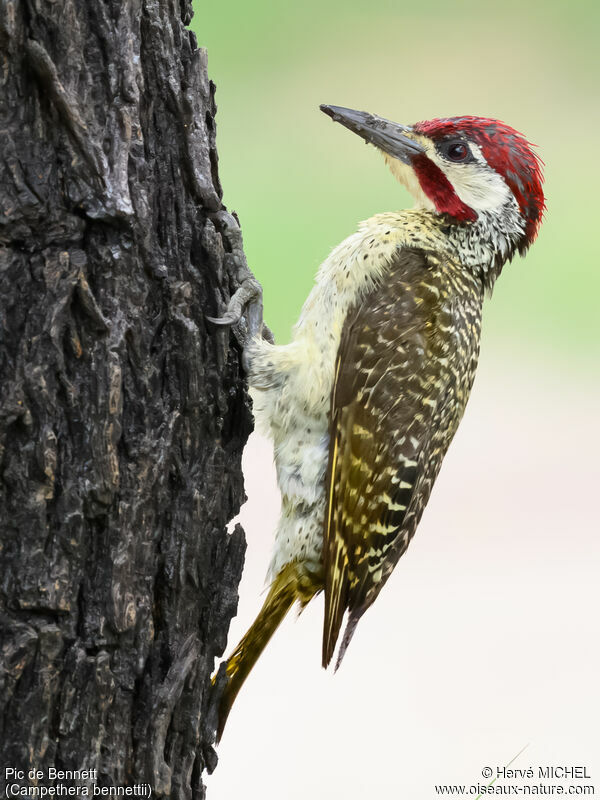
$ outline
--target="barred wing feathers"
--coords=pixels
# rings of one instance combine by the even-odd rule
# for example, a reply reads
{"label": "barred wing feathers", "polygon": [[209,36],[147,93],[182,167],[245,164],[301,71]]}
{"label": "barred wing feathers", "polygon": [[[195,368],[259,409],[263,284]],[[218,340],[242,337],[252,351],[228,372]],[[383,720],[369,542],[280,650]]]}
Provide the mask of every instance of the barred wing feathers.
{"label": "barred wing feathers", "polygon": [[338,660],[338,667],[360,616],[371,605],[409,541],[415,502],[427,470],[426,453],[431,434],[432,415],[445,384],[432,342],[441,293],[430,286],[426,255],[420,250],[402,250],[382,285],[376,289],[347,316],[339,347],[330,412],[330,449],[326,485],[327,508],[324,521],[325,611],[322,665],[327,666],[332,658],[346,609],[351,613]]}

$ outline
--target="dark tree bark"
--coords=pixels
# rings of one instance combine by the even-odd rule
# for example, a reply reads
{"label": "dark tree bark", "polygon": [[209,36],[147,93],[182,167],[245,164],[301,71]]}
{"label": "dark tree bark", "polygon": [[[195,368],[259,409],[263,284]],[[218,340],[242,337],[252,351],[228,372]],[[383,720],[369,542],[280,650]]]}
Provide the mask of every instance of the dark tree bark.
{"label": "dark tree bark", "polygon": [[214,711],[210,710],[210,676],[235,610],[245,545],[240,528],[229,537],[225,527],[244,500],[240,456],[252,422],[234,338],[206,324],[204,316],[221,312],[236,284],[237,223],[222,207],[215,142],[213,86],[207,78],[205,53],[185,26],[191,17],[191,0],[0,0],[0,516],[0,792],[4,797],[6,768],[42,770],[45,785],[49,768],[97,771],[97,777],[59,783],[91,787],[149,784],[154,797],[202,798],[202,770],[214,767]]}

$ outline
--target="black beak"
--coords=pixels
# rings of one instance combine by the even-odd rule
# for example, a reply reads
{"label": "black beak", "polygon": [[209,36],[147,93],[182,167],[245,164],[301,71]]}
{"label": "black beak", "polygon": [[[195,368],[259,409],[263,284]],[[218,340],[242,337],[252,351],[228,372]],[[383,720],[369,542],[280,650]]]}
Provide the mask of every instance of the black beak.
{"label": "black beak", "polygon": [[369,113],[330,105],[320,105],[320,109],[334,120],[360,136],[367,142],[372,144],[384,152],[408,164],[415,155],[425,152],[424,147],[413,139],[406,135],[411,133],[412,129]]}

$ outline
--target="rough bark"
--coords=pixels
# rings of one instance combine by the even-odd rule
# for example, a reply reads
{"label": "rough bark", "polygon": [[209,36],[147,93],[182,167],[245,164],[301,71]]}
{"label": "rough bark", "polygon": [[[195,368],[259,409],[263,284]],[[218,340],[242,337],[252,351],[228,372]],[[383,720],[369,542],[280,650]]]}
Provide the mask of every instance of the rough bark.
{"label": "rough bark", "polygon": [[213,86],[207,78],[206,55],[186,26],[191,16],[190,0],[0,0],[0,515],[0,795],[5,796],[5,768],[42,770],[43,778],[20,782],[50,785],[49,768],[97,771],[97,778],[61,783],[80,787],[150,785],[154,797],[202,798],[202,770],[214,767],[214,715],[210,710],[210,679],[215,657],[223,653],[230,618],[234,614],[245,545],[241,528],[228,536],[226,526],[243,500],[240,454],[252,424],[236,346],[228,334],[212,329],[204,316],[221,312],[236,284],[231,265],[235,223],[222,206],[215,143]]}

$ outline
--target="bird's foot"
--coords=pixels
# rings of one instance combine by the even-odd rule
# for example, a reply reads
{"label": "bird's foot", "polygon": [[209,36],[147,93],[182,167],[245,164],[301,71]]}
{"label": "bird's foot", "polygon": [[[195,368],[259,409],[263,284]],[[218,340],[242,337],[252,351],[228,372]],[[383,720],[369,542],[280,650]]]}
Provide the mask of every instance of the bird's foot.
{"label": "bird's foot", "polygon": [[242,338],[241,344],[245,344],[245,338],[252,338],[257,335],[263,335],[264,324],[263,319],[262,287],[258,281],[249,273],[242,281],[238,288],[230,299],[226,309],[222,316],[218,317],[207,316],[208,320],[215,325],[233,328],[238,339]]}
{"label": "bird's foot", "polygon": [[226,211],[220,211],[216,216],[220,227],[224,232],[224,236],[231,249],[224,257],[225,266],[238,285],[237,289],[229,301],[225,312],[219,317],[206,316],[207,320],[217,326],[231,328],[243,351],[242,362],[245,370],[248,371],[248,346],[252,339],[259,336],[273,343],[273,335],[263,320],[263,294],[262,287],[249,269],[243,250],[242,233],[236,219]]}

